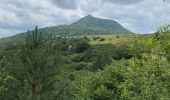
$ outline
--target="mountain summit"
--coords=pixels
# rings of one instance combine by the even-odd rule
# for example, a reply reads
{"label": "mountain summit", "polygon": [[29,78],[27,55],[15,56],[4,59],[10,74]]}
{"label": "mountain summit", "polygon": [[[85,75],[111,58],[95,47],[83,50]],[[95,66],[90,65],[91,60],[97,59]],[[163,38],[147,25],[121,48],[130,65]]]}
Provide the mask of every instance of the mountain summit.
{"label": "mountain summit", "polygon": [[106,19],[97,18],[90,15],[86,16],[82,18],[76,22],[70,25],[75,26],[77,26],[93,30],[97,31],[101,31],[99,32],[104,34],[105,33],[111,34],[114,33],[112,34],[116,33],[114,34],[119,33],[133,33],[129,31],[122,26],[117,22],[112,20]]}

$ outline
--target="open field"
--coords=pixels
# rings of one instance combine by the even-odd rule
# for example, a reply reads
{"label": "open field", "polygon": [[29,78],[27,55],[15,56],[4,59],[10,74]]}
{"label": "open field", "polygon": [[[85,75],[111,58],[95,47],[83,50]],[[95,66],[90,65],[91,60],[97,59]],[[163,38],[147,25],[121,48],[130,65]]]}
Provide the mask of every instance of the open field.
{"label": "open field", "polygon": [[[143,35],[132,34],[122,35],[113,35],[109,34],[111,35],[90,35],[78,36],[74,36],[77,38],[82,37],[86,37],[90,38],[90,42],[88,42],[92,45],[99,44],[113,44],[117,45],[122,44],[127,44],[135,39],[135,37],[140,36],[145,39],[149,38],[153,35],[145,35],[147,34]],[[103,39],[105,40],[100,40]]]}
{"label": "open field", "polygon": [[[135,35],[94,35],[92,36],[88,36],[90,39],[90,44],[94,45],[95,44],[105,44],[109,43],[114,44],[123,44],[128,43],[133,40],[133,37],[134,39]],[[94,40],[94,37],[99,37],[101,38],[96,40]],[[106,40],[101,41],[103,40],[99,40],[101,39],[103,39],[102,38]]]}

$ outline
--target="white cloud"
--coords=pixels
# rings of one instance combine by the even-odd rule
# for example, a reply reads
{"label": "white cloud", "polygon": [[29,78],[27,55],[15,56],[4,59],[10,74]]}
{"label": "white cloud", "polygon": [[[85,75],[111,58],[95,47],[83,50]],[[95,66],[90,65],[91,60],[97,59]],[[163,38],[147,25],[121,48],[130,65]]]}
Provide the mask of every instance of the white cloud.
{"label": "white cloud", "polygon": [[13,33],[18,33],[23,31],[24,30],[11,29],[10,30],[8,29],[0,28],[0,38],[6,37],[14,35]]}
{"label": "white cloud", "polygon": [[146,0],[104,0],[102,1],[106,1],[119,4],[128,4],[126,5],[137,3],[144,1]]}
{"label": "white cloud", "polygon": [[164,2],[162,1],[164,0],[0,0],[0,37],[11,35],[13,35],[24,30],[26,30],[32,28],[37,25],[40,27],[45,27],[55,25],[65,24],[69,24],[90,13],[96,17],[107,18],[115,20],[119,22],[124,26],[134,32],[139,32],[144,33],[154,31],[160,26],[165,24],[169,24],[170,20],[170,1]]}
{"label": "white cloud", "polygon": [[53,4],[54,3],[59,7],[65,9],[76,9],[78,5],[77,1],[78,2],[80,1],[78,0],[52,0]]}

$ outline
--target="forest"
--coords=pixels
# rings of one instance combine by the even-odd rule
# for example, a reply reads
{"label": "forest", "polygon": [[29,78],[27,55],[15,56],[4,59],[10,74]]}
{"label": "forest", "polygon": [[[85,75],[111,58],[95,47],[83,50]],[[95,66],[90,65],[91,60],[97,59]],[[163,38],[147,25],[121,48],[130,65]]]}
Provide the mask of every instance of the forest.
{"label": "forest", "polygon": [[[0,100],[168,100],[170,97],[170,32],[170,26],[167,25],[160,28],[155,34],[147,35],[135,34],[131,37],[131,41],[119,44],[107,43],[99,43],[101,41],[107,41],[99,35],[76,37],[68,37],[60,36],[48,38],[48,39],[42,36],[37,27],[32,31],[28,31],[26,36],[23,42],[15,43],[15,42],[4,45],[1,45],[0,52]],[[126,36],[120,35],[115,38],[121,39]],[[90,40],[98,41],[98,43],[91,43]]]}

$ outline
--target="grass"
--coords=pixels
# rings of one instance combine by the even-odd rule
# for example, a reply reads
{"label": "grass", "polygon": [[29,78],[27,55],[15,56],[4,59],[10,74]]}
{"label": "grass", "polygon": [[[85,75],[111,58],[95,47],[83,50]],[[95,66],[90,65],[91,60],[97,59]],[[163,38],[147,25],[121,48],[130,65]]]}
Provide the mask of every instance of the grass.
{"label": "grass", "polygon": [[[112,44],[116,45],[127,44],[132,41],[133,41],[136,36],[136,34],[120,34],[122,35],[118,34],[110,34],[108,35],[90,35],[74,36],[70,37],[72,38],[87,37],[91,40],[90,41],[89,43],[92,45],[99,44]],[[12,37],[8,38],[0,39],[0,47],[5,47],[9,45],[9,44],[13,44],[22,43],[25,38],[21,37]],[[143,34],[144,35],[139,35],[146,39],[151,37],[151,35]],[[94,37],[99,37],[99,39],[95,40],[94,41]],[[104,41],[100,41],[101,37],[102,38],[106,39]]]}
{"label": "grass", "polygon": [[[135,35],[131,36],[133,35],[98,35],[94,36],[89,36],[90,40],[90,44],[93,44],[91,45],[96,44],[105,44],[109,43],[114,44],[124,44],[130,42],[134,36]],[[104,41],[100,41],[100,39],[96,40],[93,39],[93,37],[98,37],[106,39]]]}
{"label": "grass", "polygon": [[[90,38],[90,42],[88,42],[92,45],[99,44],[116,44],[114,45],[121,44],[126,44],[132,41],[135,36],[134,34],[132,35],[133,34],[129,35],[130,34],[126,35],[92,35],[78,36],[81,37],[86,37]],[[94,37],[99,37],[99,39],[95,40],[94,41]],[[101,37],[102,38],[106,39],[104,41],[100,41]]]}

